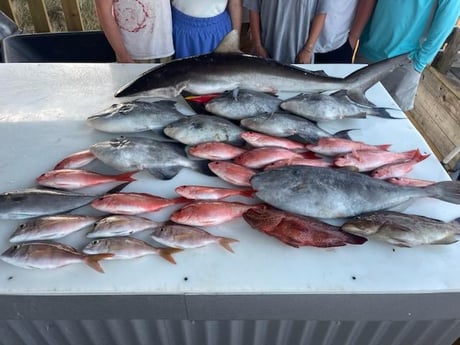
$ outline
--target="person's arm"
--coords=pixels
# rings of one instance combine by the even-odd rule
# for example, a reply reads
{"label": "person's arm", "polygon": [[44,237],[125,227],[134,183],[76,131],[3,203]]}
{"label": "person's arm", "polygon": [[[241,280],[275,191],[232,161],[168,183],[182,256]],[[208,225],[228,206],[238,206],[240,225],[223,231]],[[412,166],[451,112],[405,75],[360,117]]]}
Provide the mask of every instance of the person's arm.
{"label": "person's arm", "polygon": [[258,11],[253,10],[249,10],[249,17],[251,37],[254,53],[255,55],[266,58],[269,57],[268,53],[262,44],[261,35],[260,15]]}
{"label": "person's arm", "polygon": [[460,14],[460,2],[457,0],[441,0],[438,4],[431,23],[425,40],[420,47],[411,57],[412,58],[415,70],[421,73],[428,63],[429,64],[433,60],[441,47],[449,35],[451,33]]}
{"label": "person's arm", "polygon": [[229,0],[228,3],[227,7],[231,18],[232,24],[232,28],[237,31],[241,33],[242,19],[243,14],[242,5],[242,0]]}
{"label": "person's arm", "polygon": [[350,29],[349,35],[348,39],[351,47],[355,49],[362,32],[372,14],[376,1],[377,0],[359,0],[356,10],[354,19]]}
{"label": "person's arm", "polygon": [[296,59],[296,63],[300,63],[307,64],[311,62],[311,59],[316,42],[324,26],[327,14],[325,13],[319,13],[314,16],[309,32],[309,36],[302,49],[298,53]]}
{"label": "person's arm", "polygon": [[127,50],[122,40],[120,30],[117,24],[113,15],[112,8],[113,0],[95,0],[96,9],[96,13],[99,20],[100,25],[107,39],[115,53],[117,58],[117,61],[123,63],[129,63],[134,62]]}

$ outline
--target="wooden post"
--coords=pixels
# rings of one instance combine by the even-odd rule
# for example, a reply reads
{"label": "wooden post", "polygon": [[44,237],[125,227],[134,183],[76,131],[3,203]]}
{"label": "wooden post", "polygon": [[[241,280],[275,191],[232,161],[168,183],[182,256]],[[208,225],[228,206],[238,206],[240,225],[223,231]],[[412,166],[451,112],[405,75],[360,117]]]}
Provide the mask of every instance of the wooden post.
{"label": "wooden post", "polygon": [[12,5],[11,0],[0,0],[0,11],[1,11],[16,23],[18,23],[17,19],[13,10],[13,6]]}
{"label": "wooden post", "polygon": [[433,66],[441,73],[446,74],[452,65],[460,48],[460,27],[455,27],[454,29],[446,41],[447,45],[443,52],[439,53],[437,59],[433,62]]}
{"label": "wooden post", "polygon": [[34,24],[35,32],[51,32],[51,26],[44,1],[45,0],[28,0],[28,2],[33,24]]}
{"label": "wooden post", "polygon": [[66,21],[67,31],[83,31],[83,25],[79,5],[77,0],[61,0],[61,2],[63,9]]}

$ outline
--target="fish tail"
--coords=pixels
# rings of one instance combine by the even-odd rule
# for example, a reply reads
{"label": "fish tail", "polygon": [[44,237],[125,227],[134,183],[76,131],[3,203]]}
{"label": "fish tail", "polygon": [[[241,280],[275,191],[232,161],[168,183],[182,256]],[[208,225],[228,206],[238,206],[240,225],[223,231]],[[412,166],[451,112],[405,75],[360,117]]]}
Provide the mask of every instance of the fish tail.
{"label": "fish tail", "polygon": [[219,237],[219,244],[227,250],[233,253],[235,253],[234,252],[230,245],[232,243],[239,242],[238,240],[230,238],[223,237]]}
{"label": "fish tail", "polygon": [[452,203],[456,204],[460,204],[460,181],[445,181],[441,182],[435,183],[422,188],[427,192],[428,196],[441,200]]}
{"label": "fish tail", "polygon": [[355,102],[360,104],[373,106],[374,105],[365,98],[365,92],[379,81],[380,81],[393,71],[393,70],[410,62],[408,54],[403,54],[398,56],[368,65],[354,72],[345,78],[345,80],[349,85],[347,92],[348,97]]}
{"label": "fish tail", "polygon": [[173,199],[171,199],[171,200],[173,204],[189,203],[192,202],[192,199],[189,199],[181,196]]}
{"label": "fish tail", "polygon": [[388,112],[388,108],[378,107],[377,108],[373,108],[371,113],[369,114],[371,115],[383,118],[392,119],[405,119],[405,117],[396,117],[392,115]]}
{"label": "fish tail", "polygon": [[420,162],[424,160],[430,156],[430,154],[423,155],[418,149],[417,149],[412,158],[414,160],[417,162]]}
{"label": "fish tail", "polygon": [[115,255],[111,253],[105,253],[103,254],[94,254],[85,256],[85,262],[88,266],[101,273],[105,273],[102,267],[99,262],[101,260],[107,259],[112,257]]}
{"label": "fish tail", "polygon": [[173,264],[176,264],[176,262],[172,255],[178,252],[183,251],[183,249],[175,248],[160,248],[158,251],[159,256]]}
{"label": "fish tail", "polygon": [[139,171],[133,171],[131,172],[123,173],[116,176],[116,179],[117,181],[121,181],[132,182],[137,180],[131,176],[135,174]]}

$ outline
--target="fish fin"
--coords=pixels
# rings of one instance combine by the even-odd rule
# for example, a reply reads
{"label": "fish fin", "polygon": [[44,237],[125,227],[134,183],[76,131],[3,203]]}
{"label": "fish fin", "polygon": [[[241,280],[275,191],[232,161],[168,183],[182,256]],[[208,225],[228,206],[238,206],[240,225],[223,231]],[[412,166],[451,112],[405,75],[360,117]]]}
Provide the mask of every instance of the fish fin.
{"label": "fish fin", "polygon": [[240,48],[240,35],[239,31],[234,29],[234,30],[230,31],[222,40],[214,51],[216,53],[243,53]]}
{"label": "fish fin", "polygon": [[355,129],[348,129],[339,131],[333,134],[333,136],[339,138],[352,140],[350,136],[349,137],[349,132],[355,130],[357,130],[357,128],[353,128]]}
{"label": "fish fin", "polygon": [[397,68],[410,63],[409,54],[403,54],[374,63],[364,67],[356,71],[345,77],[345,81],[350,85],[347,94],[351,100],[357,103],[368,106],[374,106],[365,96],[365,92],[379,81],[380,81]]}
{"label": "fish fin", "polygon": [[153,176],[159,179],[164,180],[169,180],[175,177],[183,167],[181,166],[170,166],[172,167],[159,168],[155,168],[147,169],[148,172]]}
{"label": "fish fin", "polygon": [[388,150],[391,146],[391,144],[383,144],[381,145],[376,145],[376,147],[382,150],[387,151],[388,151]]}
{"label": "fish fin", "polygon": [[376,107],[372,109],[372,113],[369,113],[369,115],[372,115],[378,117],[390,119],[405,119],[405,117],[397,117],[393,116],[388,112],[388,108],[380,107]]}
{"label": "fish fin", "polygon": [[99,262],[101,260],[107,259],[112,257],[116,254],[110,253],[103,253],[105,254],[100,254],[86,255],[84,259],[85,262],[88,266],[101,273],[105,273],[102,267]]}
{"label": "fish fin", "polygon": [[367,114],[364,112],[359,112],[361,113],[357,113],[352,115],[347,115],[346,118],[353,118],[362,119],[367,117]]}
{"label": "fish fin", "polygon": [[412,159],[416,161],[417,163],[422,161],[426,159],[431,155],[429,154],[424,155],[417,149]]}
{"label": "fish fin", "polygon": [[235,242],[239,242],[238,240],[230,238],[223,237],[219,237],[219,244],[227,250],[233,253],[234,253],[233,249],[231,248],[230,244]]}
{"label": "fish fin", "polygon": [[178,252],[183,251],[183,249],[175,248],[160,248],[158,251],[159,256],[173,264],[176,264],[176,262],[172,255]]}
{"label": "fish fin", "polygon": [[440,240],[432,242],[431,244],[452,244],[458,242],[458,239],[456,238],[454,234],[451,234],[446,237]]}
{"label": "fish fin", "polygon": [[111,189],[104,194],[113,194],[117,193],[121,191],[128,185],[132,182],[131,181],[129,182],[123,183]]}
{"label": "fish fin", "polygon": [[135,174],[138,172],[137,170],[135,171],[124,173],[121,174],[116,176],[116,180],[119,181],[125,181],[132,182],[137,180],[131,176]]}

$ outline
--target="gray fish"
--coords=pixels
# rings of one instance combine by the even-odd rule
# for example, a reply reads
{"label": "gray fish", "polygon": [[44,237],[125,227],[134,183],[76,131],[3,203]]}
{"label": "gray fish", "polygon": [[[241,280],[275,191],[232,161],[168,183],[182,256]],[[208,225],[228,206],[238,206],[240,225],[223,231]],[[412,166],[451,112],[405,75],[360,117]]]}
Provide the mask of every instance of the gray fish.
{"label": "gray fish", "polygon": [[169,100],[163,100],[152,102],[134,100],[136,101],[127,102],[119,104],[114,104],[110,107],[99,112],[89,117],[85,122],[90,126],[100,131],[112,133],[129,133],[140,132],[150,130],[162,130],[166,125],[183,117],[186,116],[177,110],[175,106],[176,102]]}
{"label": "gray fish", "polygon": [[280,105],[281,108],[292,113],[303,117],[312,121],[329,121],[347,118],[365,118],[369,115],[385,118],[393,118],[385,108],[362,105],[352,101],[344,91],[330,95],[324,94],[301,94],[283,101]]}
{"label": "gray fish", "polygon": [[238,240],[220,236],[215,236],[204,230],[196,227],[186,225],[174,224],[166,224],[156,229],[150,236],[157,242],[166,246],[171,247],[185,249],[202,247],[211,244],[217,243],[224,247],[227,251],[234,252],[230,245],[231,243],[238,242]]}
{"label": "gray fish", "polygon": [[120,171],[146,170],[154,176],[161,179],[171,179],[183,168],[188,168],[202,172],[202,173],[211,174],[204,161],[189,160],[186,156],[183,145],[175,143],[162,142],[147,138],[137,137],[120,137],[114,139],[97,143],[90,147],[90,151],[100,160],[104,163]]}
{"label": "gray fish", "polygon": [[364,95],[365,91],[391,72],[394,68],[409,63],[408,55],[402,55],[364,67],[344,78],[338,78],[322,76],[291,65],[281,63],[274,60],[238,53],[239,38],[233,30],[224,40],[225,44],[221,44],[213,53],[175,60],[146,71],[134,80],[123,86],[115,93],[115,97],[138,96],[153,96],[174,97],[185,91],[195,94],[208,94],[241,88],[265,92],[276,93],[281,91],[300,92],[317,92],[346,90],[351,99],[363,104],[368,103]]}
{"label": "gray fish", "polygon": [[10,237],[10,242],[22,242],[36,240],[44,240],[61,238],[80,230],[97,222],[100,217],[71,214],[63,214],[61,215],[57,215],[45,216],[31,220],[25,223],[20,224],[18,227]]}
{"label": "gray fish", "polygon": [[270,113],[279,110],[279,105],[282,100],[275,95],[252,90],[240,89],[234,89],[234,90],[226,92],[222,95],[211,100],[205,106],[206,110],[214,114],[234,120],[239,120],[248,117],[254,116],[263,113]]}
{"label": "gray fish", "polygon": [[186,145],[197,145],[206,142],[226,142],[236,144],[243,143],[241,137],[242,129],[228,120],[217,116],[209,115],[192,115],[176,121],[166,126],[163,131],[168,136]]}
{"label": "gray fish", "polygon": [[257,191],[255,195],[260,199],[271,205],[280,209],[302,215],[323,218],[336,218],[349,217],[368,212],[387,209],[401,204],[414,198],[430,197],[453,203],[460,204],[460,181],[453,181],[441,182],[425,187],[411,187],[399,186],[358,173],[341,169],[306,166],[288,166],[280,168],[261,172],[254,175],[251,179],[251,186]]}
{"label": "gray fish", "polygon": [[0,255],[0,259],[6,262],[16,266],[28,269],[51,269],[77,263],[84,263],[99,272],[105,273],[99,263],[100,260],[107,259],[114,255],[109,253],[91,255],[82,253],[71,246],[53,242],[29,242],[13,245]]}
{"label": "gray fish", "polygon": [[302,138],[309,143],[317,143],[320,138],[327,137],[337,137],[349,139],[348,132],[352,129],[342,131],[332,134],[320,128],[314,123],[304,118],[291,114],[279,112],[267,113],[243,119],[240,122],[241,126],[245,127],[257,132],[279,137],[288,137],[296,135]]}
{"label": "gray fish", "polygon": [[397,246],[410,247],[429,244],[450,244],[458,241],[455,235],[460,234],[460,218],[450,222],[444,222],[423,216],[413,215],[390,211],[378,211],[359,215],[347,221],[342,225],[341,229],[346,232],[370,238],[374,238]]}
{"label": "gray fish", "polygon": [[112,215],[99,220],[91,231],[87,233],[86,237],[91,238],[109,237],[120,236],[126,236],[149,229],[158,227],[159,223],[144,217],[125,215]]}
{"label": "gray fish", "polygon": [[87,244],[83,249],[83,253],[90,254],[100,254],[111,253],[112,255],[109,259],[131,259],[141,257],[148,255],[158,255],[171,263],[176,264],[172,254],[182,251],[181,249],[169,248],[157,248],[144,241],[131,237],[114,237],[110,238],[106,238],[96,239]]}
{"label": "gray fish", "polygon": [[33,188],[23,190],[8,192],[0,194],[0,219],[25,219],[66,212],[83,206],[100,197],[100,195],[94,195],[82,194],[74,192],[51,189],[44,189]]}

